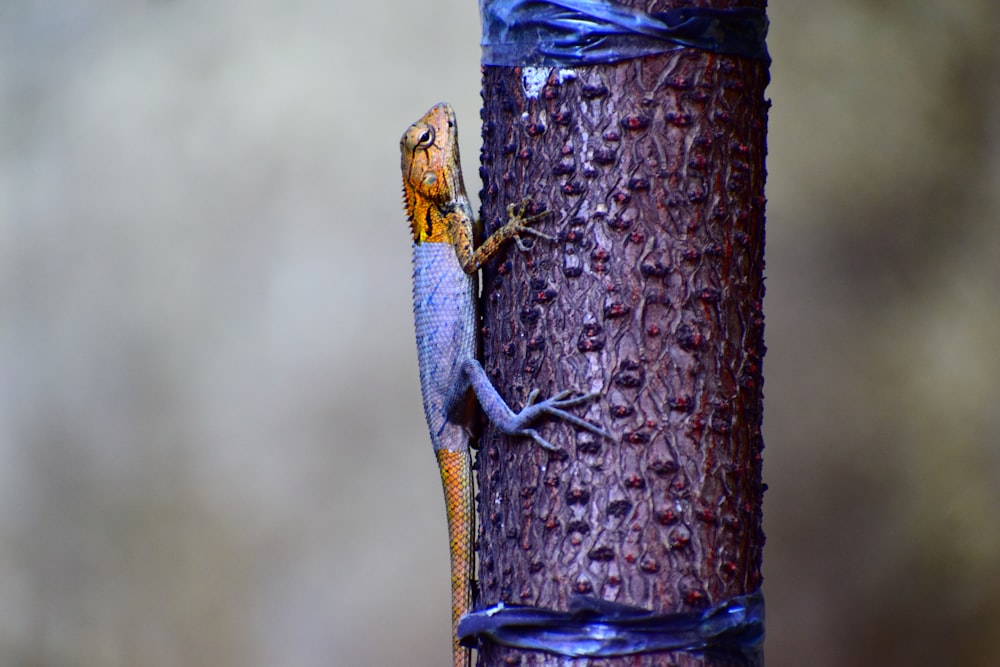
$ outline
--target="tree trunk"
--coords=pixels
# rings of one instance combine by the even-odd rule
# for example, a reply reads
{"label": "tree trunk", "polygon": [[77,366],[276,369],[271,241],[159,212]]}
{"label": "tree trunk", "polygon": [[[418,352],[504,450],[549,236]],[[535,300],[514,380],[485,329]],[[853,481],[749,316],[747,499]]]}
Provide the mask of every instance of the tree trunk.
{"label": "tree trunk", "polygon": [[[697,610],[760,588],[763,543],[761,461],[764,205],[767,66],[759,61],[685,49],[657,56],[571,69],[484,68],[483,218],[490,230],[506,217],[505,205],[530,197],[534,209],[552,212],[535,225],[558,241],[535,240],[531,252],[512,251],[484,269],[484,360],[491,379],[513,406],[521,406],[535,387],[545,397],[565,388],[600,392],[598,400],[575,410],[613,433],[610,441],[553,420],[539,426],[545,437],[562,449],[554,455],[524,439],[509,439],[486,425],[479,458],[480,606],[500,601],[566,609],[569,594],[582,593],[663,612]],[[582,661],[489,645],[481,653],[479,665],[732,665],[722,658],[674,654]],[[534,88],[524,82],[540,71],[542,78]]]}

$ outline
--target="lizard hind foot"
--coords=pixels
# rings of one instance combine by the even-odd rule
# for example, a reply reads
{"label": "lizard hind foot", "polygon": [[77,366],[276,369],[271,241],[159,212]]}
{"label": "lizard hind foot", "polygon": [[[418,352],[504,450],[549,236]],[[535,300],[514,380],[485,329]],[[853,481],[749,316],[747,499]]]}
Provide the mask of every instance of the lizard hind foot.
{"label": "lizard hind foot", "polygon": [[[537,398],[538,390],[533,390],[529,395],[528,404],[531,410],[537,413],[543,413],[569,423],[594,434],[612,440],[611,434],[599,427],[565,410],[567,409],[591,401],[601,395],[597,391],[573,397],[569,397],[575,392],[571,390],[564,390],[549,398],[537,403],[533,402]],[[531,436],[537,441],[537,437]]]}

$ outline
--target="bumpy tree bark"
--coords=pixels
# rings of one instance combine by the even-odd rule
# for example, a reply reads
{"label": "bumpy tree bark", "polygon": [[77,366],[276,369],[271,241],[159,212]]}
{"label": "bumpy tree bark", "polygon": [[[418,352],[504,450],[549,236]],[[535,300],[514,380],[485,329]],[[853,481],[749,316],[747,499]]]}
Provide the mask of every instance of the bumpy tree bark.
{"label": "bumpy tree bark", "polygon": [[[540,388],[543,397],[567,387],[600,392],[600,398],[576,411],[613,433],[611,441],[555,421],[541,424],[541,431],[562,450],[554,455],[524,439],[509,439],[486,425],[479,459],[480,511],[480,603],[509,602],[563,609],[574,591],[665,612],[696,610],[757,589],[761,583],[761,499],[764,203],[767,67],[759,62],[687,49],[659,56],[567,70],[484,69],[483,219],[495,225],[505,217],[505,205],[530,197],[533,211],[551,211],[537,228],[558,237],[556,243],[537,239],[531,252],[512,251],[484,271],[484,356],[488,373],[512,405],[523,405],[531,389]],[[579,661],[488,645],[480,657],[480,665],[651,665],[731,664],[722,659],[675,654]]]}

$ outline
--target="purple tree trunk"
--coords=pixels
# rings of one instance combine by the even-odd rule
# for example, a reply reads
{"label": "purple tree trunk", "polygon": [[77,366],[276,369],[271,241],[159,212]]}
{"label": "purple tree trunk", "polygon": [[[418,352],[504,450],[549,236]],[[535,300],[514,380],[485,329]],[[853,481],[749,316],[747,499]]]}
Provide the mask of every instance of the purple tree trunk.
{"label": "purple tree trunk", "polygon": [[[531,252],[510,252],[484,269],[484,366],[501,393],[517,408],[536,387],[544,397],[566,387],[601,392],[599,400],[575,410],[613,433],[610,441],[550,420],[539,427],[562,451],[554,455],[523,439],[509,439],[486,425],[479,459],[480,605],[501,601],[565,609],[570,593],[582,593],[665,612],[698,610],[760,587],[763,542],[761,460],[764,203],[768,66],[758,61],[686,49],[662,55],[569,70],[484,67],[483,218],[490,230],[506,217],[505,205],[530,197],[534,209],[552,212],[535,227],[559,238],[555,243],[536,238]],[[479,665],[734,665],[725,658],[669,654],[583,661],[487,645]],[[525,75],[541,76],[534,87],[525,84]],[[726,8],[734,3],[701,3]]]}

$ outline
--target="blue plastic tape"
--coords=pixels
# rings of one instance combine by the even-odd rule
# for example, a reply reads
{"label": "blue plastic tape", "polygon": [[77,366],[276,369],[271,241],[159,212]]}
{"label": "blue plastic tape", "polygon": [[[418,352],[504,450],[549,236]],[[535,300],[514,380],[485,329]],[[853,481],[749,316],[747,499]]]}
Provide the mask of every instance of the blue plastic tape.
{"label": "blue plastic tape", "polygon": [[474,647],[481,641],[492,641],[502,645],[545,652],[568,657],[606,657],[632,655],[664,651],[681,651],[728,654],[740,657],[745,665],[756,665],[760,661],[764,632],[764,601],[762,593],[758,592],[732,598],[702,612],[659,614],[644,609],[581,596],[571,598],[569,612],[534,607],[500,604],[465,615],[458,625],[458,636],[464,645]]}
{"label": "blue plastic tape", "polygon": [[679,8],[651,14],[611,2],[596,0],[480,0],[483,30],[482,45],[482,64],[487,65],[512,66],[567,66],[616,62],[626,59],[659,54],[687,47],[693,47],[721,54],[740,56],[771,62],[765,42],[769,23],[765,11],[752,8],[717,9],[699,8]]}

